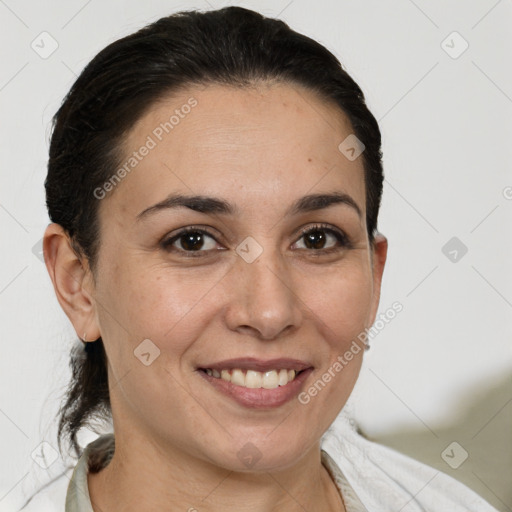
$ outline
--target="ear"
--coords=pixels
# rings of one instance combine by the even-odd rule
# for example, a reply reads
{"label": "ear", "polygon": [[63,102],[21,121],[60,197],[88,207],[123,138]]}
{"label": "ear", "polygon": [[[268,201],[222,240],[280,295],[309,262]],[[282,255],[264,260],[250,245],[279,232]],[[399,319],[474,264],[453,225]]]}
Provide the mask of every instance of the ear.
{"label": "ear", "polygon": [[95,303],[92,296],[93,284],[92,274],[84,258],[80,259],[73,249],[69,236],[59,224],[52,223],[46,228],[43,240],[43,253],[46,266],[54,287],[57,298],[61,306],[73,325],[78,336],[82,339],[85,333],[88,341],[92,341],[101,337],[96,317]]}
{"label": "ear", "polygon": [[373,280],[373,291],[369,321],[369,326],[373,325],[375,320],[379,305],[382,279],[384,269],[387,257],[388,243],[387,238],[378,232],[374,238],[373,248],[371,246],[372,255],[371,259]]}

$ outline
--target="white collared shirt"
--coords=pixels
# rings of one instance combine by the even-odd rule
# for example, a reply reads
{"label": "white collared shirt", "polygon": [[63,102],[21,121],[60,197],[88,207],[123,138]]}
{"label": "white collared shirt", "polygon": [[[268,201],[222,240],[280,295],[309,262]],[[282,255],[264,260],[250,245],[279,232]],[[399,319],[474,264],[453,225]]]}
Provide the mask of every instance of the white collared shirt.
{"label": "white collared shirt", "polygon": [[[497,512],[497,510],[466,486],[446,474],[387,447],[368,440],[360,435],[343,412],[324,434],[321,441],[321,458],[342,496],[347,512],[388,512],[393,511],[410,512]],[[108,452],[104,464],[109,462],[114,450],[114,434],[105,434],[87,445],[74,468],[65,472],[34,495],[20,512],[62,512],[65,505],[65,512],[94,512],[90,500],[87,477],[89,454],[99,446]]]}

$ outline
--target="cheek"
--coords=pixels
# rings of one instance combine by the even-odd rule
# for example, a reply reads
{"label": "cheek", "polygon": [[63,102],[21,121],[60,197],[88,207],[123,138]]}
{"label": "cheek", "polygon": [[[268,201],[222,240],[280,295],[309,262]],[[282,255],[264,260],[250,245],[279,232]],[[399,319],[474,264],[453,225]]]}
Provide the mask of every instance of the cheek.
{"label": "cheek", "polygon": [[324,411],[325,429],[333,421],[350,396],[357,380],[362,365],[364,350],[360,336],[368,326],[373,286],[370,274],[364,265],[352,267],[341,272],[333,273],[329,280],[322,280],[323,286],[321,291],[316,287],[316,293],[310,292],[305,302],[312,310],[316,318],[315,322],[320,338],[326,342],[319,344],[317,352],[323,362],[310,386],[306,391],[306,399],[311,400],[312,406]]}
{"label": "cheek", "polygon": [[318,277],[313,281],[313,277],[302,289],[300,296],[305,304],[317,318],[316,324],[321,331],[324,339],[328,341],[331,349],[335,348],[340,351],[344,351],[347,346],[367,327],[372,301],[371,302],[373,287],[370,272],[363,266],[354,265],[349,268],[334,271],[327,276]]}
{"label": "cheek", "polygon": [[127,337],[134,349],[143,339],[150,339],[165,353],[170,352],[175,355],[183,352],[193,339],[197,338],[209,318],[211,306],[208,296],[215,284],[220,278],[211,272],[208,276],[188,271],[177,272],[164,268],[160,265],[133,268],[127,265],[114,268],[108,280],[109,286],[103,286],[109,291],[99,300],[105,300],[111,312],[111,319],[107,318],[107,323],[112,324],[116,332],[117,343],[126,345],[125,341]]}

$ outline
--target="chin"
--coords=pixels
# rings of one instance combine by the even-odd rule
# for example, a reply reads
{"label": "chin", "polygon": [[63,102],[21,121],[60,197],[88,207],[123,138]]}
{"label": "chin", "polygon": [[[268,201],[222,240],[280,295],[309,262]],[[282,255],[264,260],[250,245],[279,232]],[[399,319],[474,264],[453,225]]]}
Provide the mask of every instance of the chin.
{"label": "chin", "polygon": [[[310,446],[298,439],[290,439],[290,435],[286,432],[286,428],[284,424],[274,431],[266,429],[264,434],[257,435],[228,438],[227,445],[220,455],[219,465],[230,471],[241,472],[253,472],[251,473],[282,471],[296,464],[307,452]],[[278,432],[279,428],[283,431]]]}

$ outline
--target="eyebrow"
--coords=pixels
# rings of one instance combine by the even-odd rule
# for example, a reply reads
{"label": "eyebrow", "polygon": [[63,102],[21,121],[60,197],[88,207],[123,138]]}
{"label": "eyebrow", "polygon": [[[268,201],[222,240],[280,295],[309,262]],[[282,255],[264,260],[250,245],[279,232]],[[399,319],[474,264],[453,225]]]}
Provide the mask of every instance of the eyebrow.
{"label": "eyebrow", "polygon": [[[136,220],[139,221],[159,211],[183,207],[202,213],[208,214],[239,215],[240,211],[238,207],[222,199],[200,195],[190,195],[172,194],[158,203],[149,207],[142,211],[137,215]],[[285,216],[289,216],[324,209],[336,204],[344,204],[355,210],[359,217],[362,218],[362,212],[359,206],[351,196],[343,192],[332,192],[334,193],[313,194],[307,195],[299,199],[286,211]]]}

